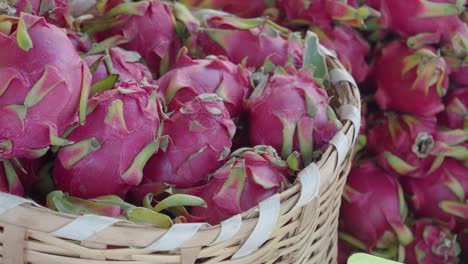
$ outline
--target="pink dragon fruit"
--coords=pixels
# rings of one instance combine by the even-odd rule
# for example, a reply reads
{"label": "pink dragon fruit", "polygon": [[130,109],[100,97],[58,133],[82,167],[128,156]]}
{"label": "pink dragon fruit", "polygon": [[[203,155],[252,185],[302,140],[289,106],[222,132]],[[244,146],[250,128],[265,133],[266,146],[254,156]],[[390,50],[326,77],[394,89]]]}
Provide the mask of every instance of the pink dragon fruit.
{"label": "pink dragon fruit", "polygon": [[[133,81],[139,83],[143,81],[153,82],[151,73],[146,66],[138,62],[140,58],[139,54],[135,52],[130,52],[117,47],[115,47],[108,50],[107,54],[98,55],[93,55],[83,58],[93,73],[92,83],[95,84],[106,79],[112,75],[115,74],[119,76],[119,80],[124,82]],[[106,56],[110,59],[106,61]]]}
{"label": "pink dragon fruit", "polygon": [[347,261],[349,258],[354,252],[355,251],[352,246],[348,244],[344,241],[340,239],[338,241],[338,264],[345,264],[349,263]]}
{"label": "pink dragon fruit", "polygon": [[338,126],[331,114],[333,110],[328,106],[329,98],[324,88],[314,79],[308,70],[297,70],[287,67],[284,73],[276,73],[270,76],[265,86],[259,85],[253,93],[247,104],[248,118],[250,124],[249,129],[250,142],[254,145],[268,145],[273,146],[284,159],[294,151],[300,152],[305,165],[309,164],[313,158],[313,151],[322,149],[337,132]]}
{"label": "pink dragon fruit", "polygon": [[421,0],[411,0],[406,2],[390,0],[380,0],[379,3],[372,4],[380,9],[381,15],[381,24],[385,25],[398,34],[403,37],[409,37],[423,33],[444,34],[453,34],[460,25],[461,20],[457,17],[464,9],[465,0],[439,0],[435,1]]}
{"label": "pink dragon fruit", "polygon": [[[197,37],[198,46],[202,53],[208,55],[223,55],[229,58],[234,63],[242,63],[246,58],[246,66],[259,68],[264,65],[267,58],[275,65],[280,66],[284,65],[290,60],[295,66],[302,67],[303,48],[300,40],[292,35],[288,30],[279,26],[268,20],[262,18],[254,19],[244,19],[228,16],[215,16],[205,18],[204,24],[207,27],[201,31]],[[238,47],[249,47],[248,49]]]}
{"label": "pink dragon fruit", "polygon": [[368,251],[372,253],[378,253],[389,258],[394,256],[390,255],[399,244],[406,245],[412,242],[413,238],[411,231],[404,223],[407,213],[407,207],[401,187],[393,176],[376,166],[372,161],[361,161],[353,167],[348,177],[348,180],[344,190],[343,199],[340,210],[340,222],[339,220],[340,239],[353,246],[361,250]]}
{"label": "pink dragon fruit", "polygon": [[363,82],[366,78],[369,71],[369,67],[364,58],[370,54],[370,48],[366,41],[359,35],[359,33],[348,26],[336,26],[334,27],[326,25],[328,26],[316,27],[311,27],[319,37],[322,45],[336,52],[339,59],[349,73],[351,73],[354,78],[357,82]]}
{"label": "pink dragon fruit", "polygon": [[248,70],[239,65],[235,65],[224,57],[210,57],[203,59],[193,60],[183,52],[179,58],[174,69],[162,76],[157,82],[164,97],[169,111],[174,111],[178,109],[198,95],[204,93],[215,93],[222,98],[227,109],[232,117],[238,117],[242,111],[244,98],[245,99],[250,95],[250,79]]}
{"label": "pink dragon fruit", "polygon": [[[116,89],[107,91],[90,100],[88,120],[85,125],[78,127],[71,132],[67,139],[74,143],[60,149],[55,162],[54,179],[58,189],[81,198],[93,198],[99,196],[112,194],[124,196],[131,187],[140,184],[142,177],[142,170],[147,161],[154,153],[158,147],[157,133],[160,121],[159,114],[160,108],[157,96],[156,87],[151,85],[139,86],[135,83],[122,82]],[[97,181],[106,184],[96,184]]]}
{"label": "pink dragon fruit", "polygon": [[85,121],[87,99],[91,80],[91,76],[86,64],[82,61],[64,32],[58,28],[47,23],[45,19],[24,13],[19,18],[4,16],[0,16],[0,62],[0,117],[0,161],[15,157],[36,158],[45,154],[51,145],[64,145],[67,141],[59,137],[71,125],[77,122],[79,113],[81,123]]}
{"label": "pink dragon fruit", "polygon": [[417,220],[412,229],[415,240],[405,248],[405,252],[404,263],[409,264],[434,264],[438,263],[451,264],[459,263],[457,257],[460,252],[460,247],[456,240],[456,236],[447,228],[439,225],[432,224],[429,220],[424,219],[422,220]]}
{"label": "pink dragon fruit", "polygon": [[94,23],[85,27],[86,31],[98,32],[95,35],[98,41],[100,41],[116,35],[121,35],[128,42],[120,46],[123,48],[129,50],[138,52],[146,62],[152,72],[158,73],[162,74],[166,72],[170,64],[175,58],[179,46],[179,42],[176,35],[175,24],[175,20],[171,8],[167,3],[157,0],[148,0],[134,3],[122,3],[109,10],[102,19],[101,17]]}
{"label": "pink dragon fruit", "polygon": [[88,35],[68,29],[67,30],[67,36],[72,43],[78,53],[87,53],[91,48],[91,41]]}
{"label": "pink dragon fruit", "polygon": [[184,193],[200,197],[205,200],[207,207],[194,207],[191,212],[193,216],[202,218],[209,223],[215,225],[232,216],[246,211],[255,206],[260,202],[278,192],[286,183],[286,179],[289,175],[289,169],[286,163],[278,157],[275,150],[270,147],[264,146],[258,146],[254,148],[240,149],[232,153],[229,161],[222,167],[215,172],[208,181],[206,185],[190,189],[183,190]]}
{"label": "pink dragon fruit", "polygon": [[25,12],[37,16],[45,17],[48,23],[54,24],[60,27],[64,27],[69,24],[70,19],[69,2],[68,0],[15,0],[13,6],[16,10],[16,15],[19,16],[21,12]]}
{"label": "pink dragon fruit", "polygon": [[259,17],[263,15],[267,9],[272,7],[274,1],[262,0],[247,1],[229,0],[182,0],[181,2],[189,7],[206,8],[216,9],[231,13],[241,17],[250,18]]}
{"label": "pink dragon fruit", "polygon": [[443,131],[437,131],[437,121],[435,117],[419,117],[403,114],[399,115],[391,112],[387,112],[385,117],[373,122],[378,123],[370,128],[367,137],[368,148],[369,152],[375,155],[378,163],[387,170],[402,175],[420,178],[424,177],[438,168],[445,157],[452,157],[462,159],[466,159],[466,148],[458,145],[466,140],[466,132],[461,130]]}
{"label": "pink dragon fruit", "polygon": [[438,119],[441,124],[449,128],[454,129],[468,129],[468,87],[464,88],[461,88],[450,92],[444,99],[446,106],[445,111],[438,115]]}
{"label": "pink dragon fruit", "polygon": [[169,139],[166,149],[158,152],[149,160],[144,169],[144,173],[145,177],[144,182],[163,182],[174,185],[179,188],[189,188],[197,185],[203,182],[208,175],[223,165],[224,161],[228,157],[232,143],[232,138],[235,132],[235,126],[222,102],[222,99],[213,94],[201,94],[191,101],[188,102],[168,119],[164,120],[163,127],[163,135],[167,135]]}
{"label": "pink dragon fruit", "polygon": [[0,192],[4,192],[12,194],[19,196],[23,196],[24,195],[24,191],[23,186],[12,162],[8,160],[5,160],[0,162]]}
{"label": "pink dragon fruit", "polygon": [[365,5],[359,6],[359,7],[351,1],[327,0],[315,0],[311,1],[295,0],[278,0],[276,4],[277,8],[283,12],[285,17],[285,23],[291,23],[293,24],[299,21],[302,23],[310,23],[321,26],[330,25],[334,22],[338,22],[344,24],[355,27],[364,27],[366,18],[378,16],[379,13]]}
{"label": "pink dragon fruit", "polygon": [[441,57],[437,56],[432,48],[428,47],[424,47],[414,51],[406,47],[403,43],[397,42],[392,42],[383,49],[381,57],[376,60],[374,69],[375,73],[374,78],[377,89],[375,96],[377,102],[380,107],[385,110],[390,109],[420,115],[425,115],[429,116],[442,112],[444,108],[441,97],[444,96],[448,88],[448,74],[449,70],[445,62]]}
{"label": "pink dragon fruit", "polygon": [[448,223],[454,223],[456,220],[461,221],[468,221],[468,180],[467,176],[468,166],[454,159],[446,159],[438,169],[423,179],[418,179],[406,178],[402,179],[402,185],[405,191],[410,197],[409,203],[413,209],[414,214],[419,217],[427,217],[439,220]]}
{"label": "pink dragon fruit", "polygon": [[452,68],[452,73],[451,71],[450,78],[451,82],[453,82],[459,85],[461,85],[467,87],[468,85],[468,64],[466,64],[458,67]]}

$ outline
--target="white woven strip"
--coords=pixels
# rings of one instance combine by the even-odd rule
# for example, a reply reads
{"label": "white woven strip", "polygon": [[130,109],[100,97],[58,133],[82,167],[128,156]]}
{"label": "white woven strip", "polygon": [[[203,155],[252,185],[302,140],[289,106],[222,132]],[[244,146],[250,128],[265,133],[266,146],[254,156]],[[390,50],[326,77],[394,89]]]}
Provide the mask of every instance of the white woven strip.
{"label": "white woven strip", "polygon": [[306,205],[312,201],[314,197],[315,197],[319,194],[320,186],[320,171],[318,167],[315,163],[312,163],[299,173],[298,177],[301,183],[301,191],[300,196],[298,201],[291,211]]}
{"label": "white woven strip", "polygon": [[0,215],[11,209],[12,209],[22,204],[29,203],[33,204],[39,207],[40,206],[36,203],[30,200],[17,196],[2,192],[0,192]]}
{"label": "white woven strip", "polygon": [[346,81],[350,83],[356,88],[358,87],[354,79],[346,70],[342,69],[334,69],[330,71],[329,72],[329,77],[331,82],[335,85],[339,82],[342,81]]}
{"label": "white woven strip", "polygon": [[342,164],[348,152],[349,148],[349,144],[348,139],[345,134],[341,131],[340,131],[331,139],[330,144],[334,145],[337,150],[338,154],[338,161],[337,166],[335,169],[339,168]]}
{"label": "white woven strip", "polygon": [[124,221],[120,219],[102,216],[94,215],[86,214],[88,215],[83,215],[77,218],[71,222],[60,228],[51,233],[53,235],[59,237],[75,240],[82,241],[87,239],[93,236],[97,233],[109,227],[117,222]]}
{"label": "white woven strip", "polygon": [[354,140],[356,140],[360,129],[361,121],[361,115],[359,109],[353,105],[349,104],[348,104],[341,106],[338,111],[338,115],[344,120],[350,120],[353,124],[355,128],[355,136]]}
{"label": "white woven strip", "polygon": [[259,218],[257,224],[252,232],[249,237],[241,247],[232,257],[232,259],[237,259],[249,255],[260,247],[270,236],[278,220],[280,213],[280,198],[279,194],[274,194],[276,195],[270,197],[259,204]]}
{"label": "white woven strip", "polygon": [[240,214],[238,214],[222,222],[221,223],[221,230],[216,240],[209,245],[214,245],[223,242],[232,238],[238,233],[241,227],[242,223],[242,218]]}
{"label": "white woven strip", "polygon": [[336,54],[335,54],[331,51],[325,47],[323,45],[319,44],[319,52],[323,55],[325,55],[331,57],[336,58]]}
{"label": "white woven strip", "polygon": [[177,248],[187,241],[191,240],[192,238],[203,225],[206,225],[203,223],[191,223],[189,224],[185,223],[183,224],[174,224],[162,237],[145,248],[143,249],[150,251],[168,251],[173,250]]}

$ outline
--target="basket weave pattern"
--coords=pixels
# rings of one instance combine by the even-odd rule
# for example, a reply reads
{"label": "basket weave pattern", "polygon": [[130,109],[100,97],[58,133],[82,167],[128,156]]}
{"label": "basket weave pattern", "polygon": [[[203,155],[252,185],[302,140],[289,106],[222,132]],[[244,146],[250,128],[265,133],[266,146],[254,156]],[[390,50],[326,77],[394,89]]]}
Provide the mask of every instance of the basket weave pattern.
{"label": "basket weave pattern", "polygon": [[[24,263],[51,264],[55,263],[66,264],[82,263],[97,264],[117,263],[123,264],[170,263],[190,264],[195,263],[246,263],[288,263],[335,264],[337,260],[337,234],[338,216],[342,192],[351,164],[352,157],[350,153],[356,138],[356,123],[340,118],[343,123],[342,133],[347,137],[346,154],[342,164],[338,164],[340,160],[338,147],[330,145],[316,165],[320,169],[319,194],[304,206],[293,210],[301,195],[302,186],[299,181],[279,195],[281,203],[279,217],[266,242],[251,254],[241,258],[231,258],[245,242],[257,225],[259,213],[258,207],[252,209],[242,215],[242,224],[235,236],[221,243],[210,245],[218,236],[221,230],[220,226],[204,226],[197,231],[193,237],[174,250],[168,251],[150,252],[144,248],[161,238],[168,231],[166,230],[128,223],[116,223],[94,234],[85,240],[78,242],[57,237],[51,234],[76,219],[76,216],[64,214],[29,204],[23,204],[0,213],[0,264],[17,264]],[[359,91],[350,82],[343,79],[334,81],[330,93],[333,97],[332,105],[336,110],[345,105],[349,105],[360,111]],[[327,57],[328,70],[344,69],[334,57]]]}

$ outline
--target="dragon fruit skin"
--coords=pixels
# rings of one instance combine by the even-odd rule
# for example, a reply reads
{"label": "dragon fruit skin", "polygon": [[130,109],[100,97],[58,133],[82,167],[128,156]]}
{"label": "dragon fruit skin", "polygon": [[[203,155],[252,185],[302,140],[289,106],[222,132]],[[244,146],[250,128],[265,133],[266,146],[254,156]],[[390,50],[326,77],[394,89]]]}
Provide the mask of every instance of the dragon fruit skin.
{"label": "dragon fruit skin", "polygon": [[182,0],[181,2],[189,7],[206,8],[222,10],[229,13],[234,14],[240,17],[249,18],[259,17],[263,15],[265,10],[269,7],[267,3],[272,1],[264,0],[244,1],[232,0]]}
{"label": "dragon fruit skin", "polygon": [[166,150],[162,150],[157,153],[149,160],[144,169],[145,178],[144,182],[163,182],[174,185],[179,188],[189,188],[202,183],[208,175],[223,165],[224,161],[228,157],[232,143],[232,138],[235,132],[235,126],[222,102],[222,99],[213,94],[203,94],[188,102],[168,119],[164,120],[163,127],[163,135],[168,135],[169,141]]}
{"label": "dragon fruit skin", "polygon": [[192,208],[191,214],[195,217],[203,219],[210,224],[215,225],[232,216],[246,211],[255,206],[260,202],[278,192],[284,184],[289,172],[286,162],[282,161],[271,147],[258,146],[253,149],[246,148],[240,149],[232,154],[230,160],[222,167],[216,171],[205,185],[189,189],[183,190],[184,193],[200,197],[207,203],[207,208],[197,207]]}
{"label": "dragon fruit skin", "polygon": [[329,98],[324,88],[315,81],[308,71],[299,71],[288,69],[286,74],[276,74],[270,77],[262,92],[250,98],[247,104],[250,143],[254,145],[269,145],[273,147],[285,158],[294,151],[300,152],[305,165],[311,162],[313,151],[319,150],[328,143],[338,130],[337,124],[328,115],[329,108],[328,104]]}
{"label": "dragon fruit skin", "polygon": [[73,130],[67,139],[75,143],[60,149],[56,158],[53,177],[58,189],[80,198],[94,198],[100,196],[112,194],[124,196],[131,187],[139,184],[142,179],[142,171],[145,164],[158,148],[156,139],[160,121],[159,114],[160,108],[157,97],[156,87],[151,85],[138,86],[134,83],[121,83],[116,89],[109,90],[90,100],[88,120],[85,125],[80,126]]}
{"label": "dragon fruit skin", "polygon": [[16,15],[19,16],[21,12],[31,13],[32,15],[45,17],[48,23],[54,24],[60,27],[65,27],[69,22],[70,13],[68,0],[16,0],[14,6],[17,12]]}
{"label": "dragon fruit skin", "polygon": [[88,35],[83,34],[69,29],[67,29],[67,35],[69,39],[72,43],[78,53],[84,53],[88,52],[91,48],[91,41]]}
{"label": "dragon fruit skin", "polygon": [[[418,117],[407,115],[400,115],[393,113],[387,113],[385,117],[376,126],[369,128],[367,135],[367,143],[369,152],[376,155],[377,161],[385,170],[394,172],[401,175],[406,175],[419,178],[425,176],[435,163],[435,157],[429,154],[434,145],[434,138],[436,134],[436,129],[437,119],[434,117]],[[399,163],[394,160],[401,161]]]}
{"label": "dragon fruit skin", "polygon": [[468,129],[468,87],[464,87],[456,90],[451,91],[444,99],[446,106],[446,110],[438,115],[438,121],[443,125],[449,128],[454,129]]}
{"label": "dragon fruit skin", "polygon": [[456,238],[448,228],[438,225],[431,224],[430,220],[423,219],[421,220],[417,220],[412,229],[415,238],[412,243],[405,247],[405,258],[404,263],[411,264],[433,264],[437,263],[452,264],[457,264],[457,256],[460,252],[460,245],[456,242]]}
{"label": "dragon fruit skin", "polygon": [[401,1],[385,0],[380,0],[380,4],[377,4],[381,13],[381,23],[388,27],[402,37],[410,37],[422,33],[454,33],[459,26],[461,21],[457,15],[463,11],[463,5],[458,6],[451,0],[432,1],[420,0]]}
{"label": "dragon fruit skin", "polygon": [[[84,122],[87,100],[91,79],[91,75],[86,65],[79,56],[64,32],[55,26],[46,23],[45,19],[27,14],[23,12],[19,18],[10,18],[13,22],[23,23],[29,29],[18,36],[16,30],[8,34],[0,31],[0,58],[0,81],[3,85],[0,91],[0,160],[5,160],[14,157],[22,157],[31,159],[39,157],[46,153],[50,145],[60,145],[65,142],[60,137],[70,125],[77,122],[79,113],[80,122]],[[22,40],[30,38],[30,42]],[[18,47],[19,42],[23,48]],[[28,136],[33,133],[34,137]]]}
{"label": "dragon fruit skin", "polygon": [[409,203],[413,209],[414,214],[419,217],[426,217],[439,220],[446,223],[453,223],[456,221],[468,221],[468,180],[467,176],[468,166],[454,159],[445,159],[440,168],[424,178],[420,179],[405,178],[401,180],[403,188],[410,198]]}
{"label": "dragon fruit skin", "polygon": [[450,76],[450,80],[455,83],[459,85],[467,87],[468,85],[468,65],[462,65],[462,66],[454,68],[452,68],[452,71]]}
{"label": "dragon fruit skin", "polygon": [[370,52],[370,48],[368,44],[359,33],[348,26],[342,25],[344,26],[337,26],[333,27],[329,26],[316,27],[315,31],[319,36],[321,44],[337,53],[338,58],[348,72],[352,74],[357,83],[365,80],[369,72],[369,67],[364,59]]}
{"label": "dragon fruit skin", "polygon": [[90,67],[100,59],[99,65],[96,70],[93,74],[92,83],[96,83],[106,78],[111,74],[118,74],[120,80],[126,82],[130,81],[134,81],[138,83],[144,81],[144,80],[152,82],[152,75],[148,68],[144,65],[138,62],[139,56],[132,58],[133,54],[129,55],[126,51],[117,47],[109,49],[108,55],[111,61],[112,67],[112,72],[107,68],[105,63],[103,60],[104,55],[93,55],[82,58],[87,64]]}
{"label": "dragon fruit skin", "polygon": [[379,13],[365,5],[358,6],[356,1],[318,0],[309,1],[297,0],[276,0],[276,6],[284,15],[283,22],[289,24],[293,24],[297,22],[322,26],[336,24],[342,24],[359,28],[365,25],[364,20],[371,16],[375,16]]}
{"label": "dragon fruit skin", "polygon": [[[175,60],[175,56],[179,46],[176,34],[173,14],[170,7],[167,3],[157,0],[149,0],[135,3],[137,15],[120,15],[120,19],[122,23],[105,31],[96,33],[95,36],[99,42],[116,35],[122,35],[128,42],[120,46],[125,49],[138,52],[146,62],[151,71],[155,73],[164,72],[164,69],[169,67],[169,63]],[[115,8],[119,8],[117,5]]]}
{"label": "dragon fruit skin", "polygon": [[160,88],[160,92],[163,94],[169,111],[174,111],[178,109],[198,95],[204,93],[215,93],[223,99],[225,105],[228,110],[231,117],[238,117],[243,109],[243,101],[251,94],[249,71],[239,65],[235,65],[224,57],[211,57],[207,59],[192,60],[189,56],[182,54],[178,60],[175,67],[160,78],[157,82]]}
{"label": "dragon fruit skin", "polygon": [[383,49],[383,53],[381,57],[377,59],[374,70],[375,72],[374,78],[377,89],[375,96],[378,105],[384,110],[390,109],[417,115],[425,115],[430,116],[441,112],[444,108],[441,97],[444,96],[448,88],[448,75],[449,70],[444,60],[436,55],[431,47],[424,47],[414,51],[408,48],[404,44],[397,42],[392,42]]}
{"label": "dragon fruit skin", "polygon": [[[240,25],[241,21],[233,17],[213,16],[206,19],[205,23],[208,28],[197,35],[197,44],[201,51],[206,55],[225,55],[231,62],[239,64],[247,57],[246,66],[259,68],[264,65],[266,59],[269,59],[274,65],[281,66],[285,65],[288,61],[289,56],[291,55],[293,64],[298,67],[302,66],[303,48],[300,40],[294,38],[290,38],[265,22],[261,24],[247,23]],[[248,49],[238,47],[249,47]]]}
{"label": "dragon fruit skin", "polygon": [[340,238],[351,245],[357,246],[360,249],[372,252],[393,247],[399,244],[408,245],[413,239],[410,229],[404,223],[407,213],[407,209],[402,190],[396,178],[375,165],[372,161],[366,160],[359,162],[356,166],[352,168],[348,178],[347,184],[344,190],[343,199],[340,210],[340,220],[339,224]]}
{"label": "dragon fruit skin", "polygon": [[0,192],[4,192],[19,196],[24,196],[24,189],[19,177],[19,176],[12,162],[11,162],[7,160],[0,162]]}

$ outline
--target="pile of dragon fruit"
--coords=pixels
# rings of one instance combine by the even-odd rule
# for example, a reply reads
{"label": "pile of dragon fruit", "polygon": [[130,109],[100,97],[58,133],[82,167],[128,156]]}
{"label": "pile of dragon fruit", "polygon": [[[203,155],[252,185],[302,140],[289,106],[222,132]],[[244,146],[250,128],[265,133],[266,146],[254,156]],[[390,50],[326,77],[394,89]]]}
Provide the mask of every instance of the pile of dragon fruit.
{"label": "pile of dragon fruit", "polygon": [[362,124],[354,161],[343,195],[339,223],[339,263],[345,263],[350,254],[361,251],[410,264],[468,263],[468,14],[465,0],[183,0],[179,2],[107,0],[15,0],[0,3],[0,69],[0,191],[33,198],[60,212],[79,214],[91,213],[124,218],[139,223],[165,227],[184,222],[206,222],[214,224],[247,210],[293,183],[297,172],[319,157],[341,125],[329,103],[333,98],[327,95],[323,57],[307,43],[317,37],[325,47],[333,51],[359,84],[363,103]]}

